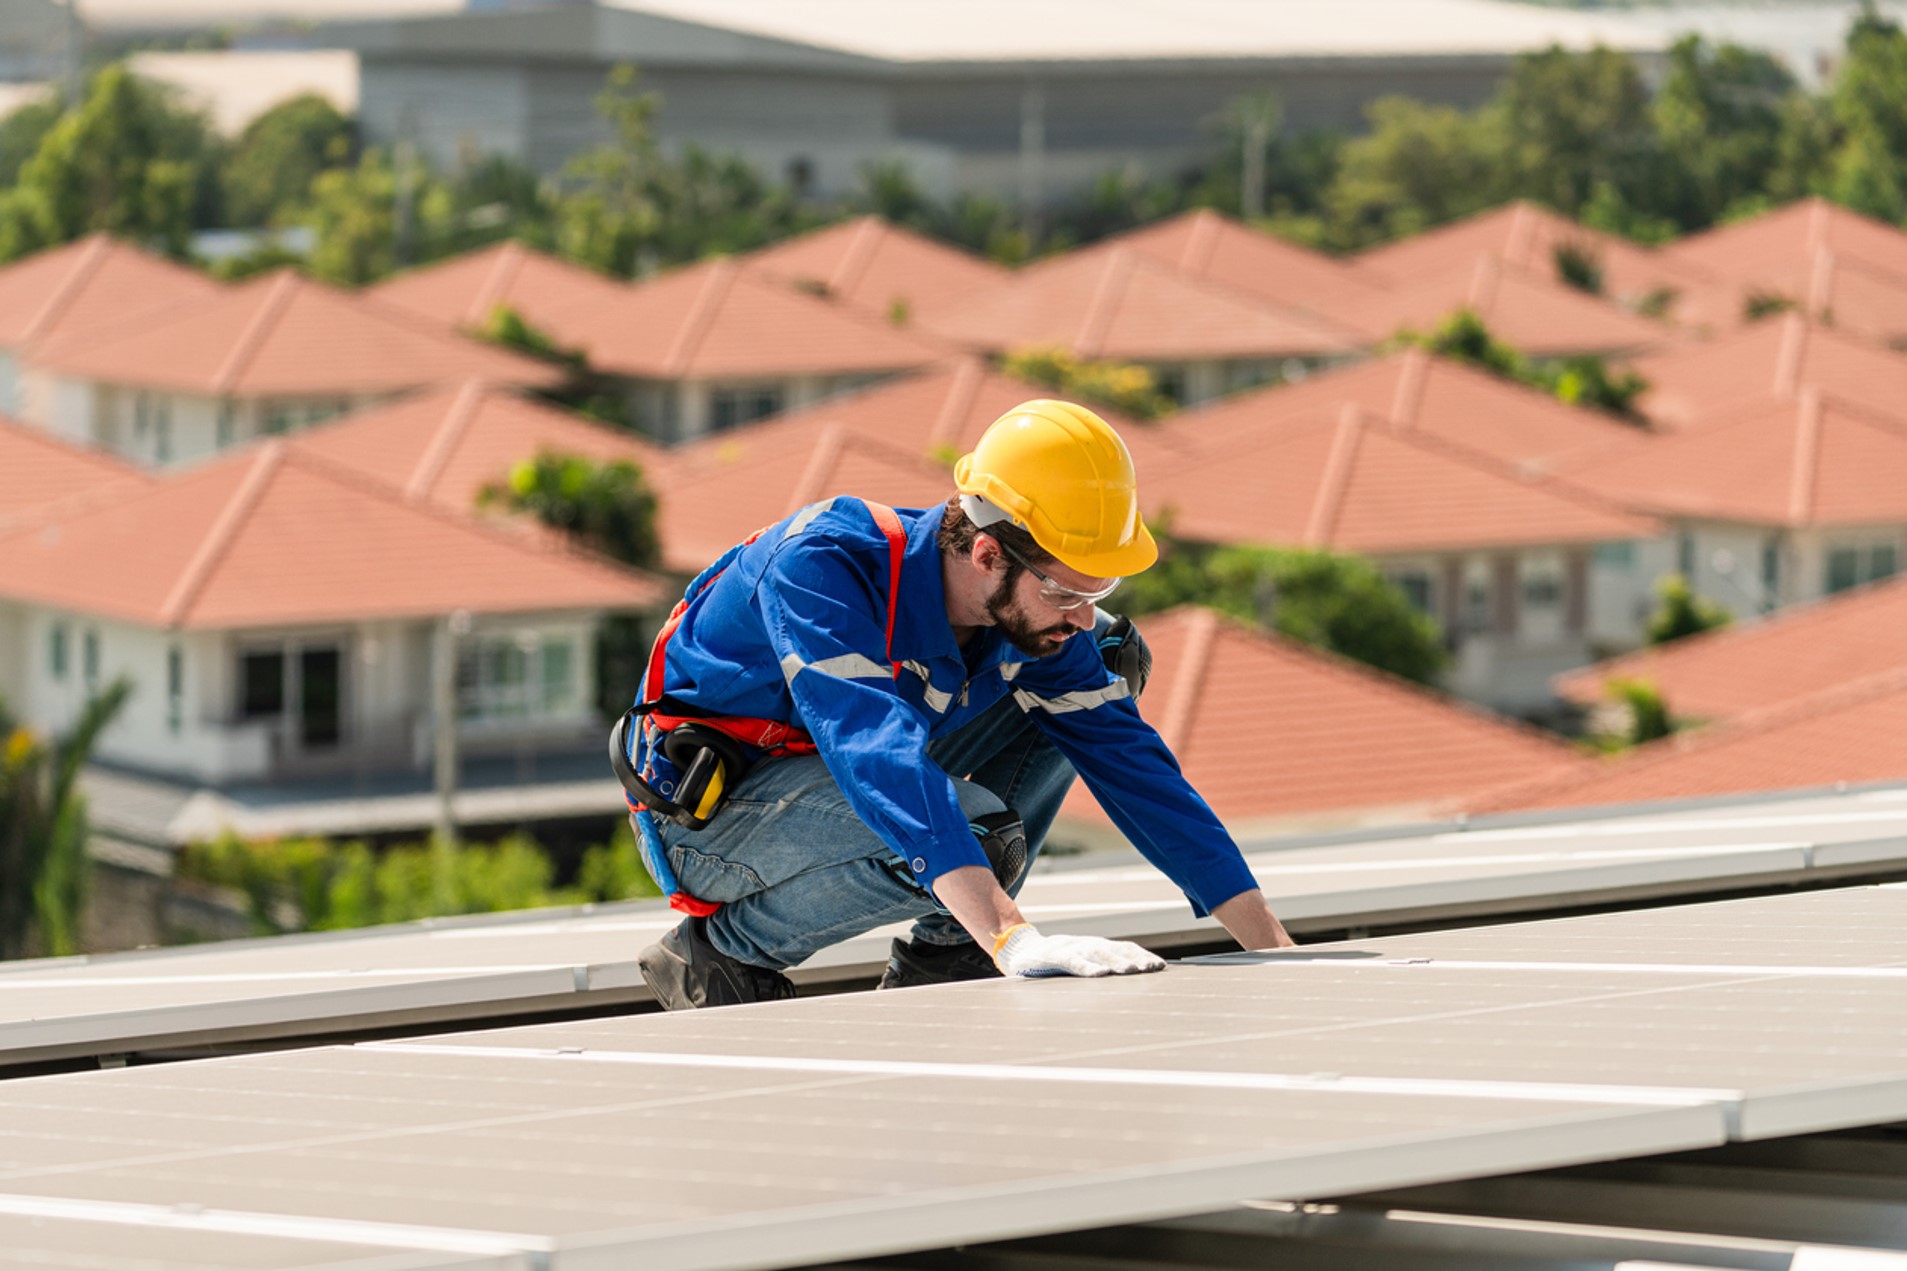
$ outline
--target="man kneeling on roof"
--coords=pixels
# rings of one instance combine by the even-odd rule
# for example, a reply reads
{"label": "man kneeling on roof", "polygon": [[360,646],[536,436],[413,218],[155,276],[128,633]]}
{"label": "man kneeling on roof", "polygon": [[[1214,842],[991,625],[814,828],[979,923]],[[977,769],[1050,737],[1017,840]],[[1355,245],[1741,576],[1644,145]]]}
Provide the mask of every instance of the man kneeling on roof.
{"label": "man kneeling on roof", "polygon": [[1231,838],[1135,706],[1151,657],[1132,625],[1095,610],[1121,580],[1151,566],[1158,551],[1139,514],[1133,465],[1123,441],[1092,411],[1061,401],[1030,401],[997,420],[955,468],[956,493],[941,507],[898,511],[848,496],[813,504],[731,550],[693,582],[656,643],[640,702],[615,729],[610,758],[629,793],[645,862],[686,919],[638,958],[645,980],[669,1010],[787,998],[795,992],[784,972],[822,948],[885,924],[914,919],[911,940],[895,940],[882,989],[1013,975],[1101,976],[1161,970],[1163,960],[1131,942],[1042,933],[1024,919],[1014,900],[1076,772],[1139,851],[1250,950],[1291,944]]}

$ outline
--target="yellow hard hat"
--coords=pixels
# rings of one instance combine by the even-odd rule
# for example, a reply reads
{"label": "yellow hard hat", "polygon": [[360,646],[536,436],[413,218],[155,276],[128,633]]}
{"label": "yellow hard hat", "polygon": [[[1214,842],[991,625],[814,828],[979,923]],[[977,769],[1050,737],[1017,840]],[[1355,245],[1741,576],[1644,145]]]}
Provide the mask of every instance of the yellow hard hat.
{"label": "yellow hard hat", "polygon": [[1089,409],[1067,402],[1043,399],[1025,402],[1009,411],[987,429],[973,451],[956,462],[955,481],[969,515],[980,528],[1004,518],[1029,531],[1039,545],[1068,567],[1095,578],[1124,577],[1142,572],[1156,561],[1157,547],[1139,512],[1134,466],[1127,448],[1111,427]]}

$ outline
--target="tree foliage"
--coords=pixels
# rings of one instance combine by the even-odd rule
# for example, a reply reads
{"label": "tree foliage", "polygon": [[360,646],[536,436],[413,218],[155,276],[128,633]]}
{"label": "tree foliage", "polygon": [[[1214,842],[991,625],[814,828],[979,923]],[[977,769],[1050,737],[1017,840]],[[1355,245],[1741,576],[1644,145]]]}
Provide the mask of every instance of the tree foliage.
{"label": "tree foliage", "polygon": [[1694,593],[1686,578],[1679,574],[1671,574],[1663,577],[1657,584],[1658,608],[1648,621],[1647,636],[1650,645],[1659,645],[1729,625],[1734,616],[1717,603]]}
{"label": "tree foliage", "polygon": [[177,105],[170,93],[131,74],[122,64],[113,64],[94,77],[82,104],[65,112],[46,131],[12,187],[0,194],[0,263],[98,231],[111,232],[183,257],[194,227],[216,220],[216,170],[222,147],[202,117]]}
{"label": "tree foliage", "polygon": [[1120,591],[1121,611],[1136,615],[1188,604],[1206,605],[1269,630],[1412,681],[1433,684],[1449,659],[1436,621],[1414,608],[1402,591],[1366,559],[1319,550],[1199,545],[1161,533],[1161,558],[1152,569],[1129,580]]}
{"label": "tree foliage", "polygon": [[1474,311],[1465,308],[1452,315],[1427,335],[1406,331],[1398,337],[1400,343],[1418,345],[1438,355],[1466,363],[1549,394],[1566,403],[1594,408],[1636,423],[1642,420],[1634,402],[1648,389],[1648,382],[1633,371],[1612,372],[1604,358],[1588,354],[1554,359],[1533,360],[1494,336]]}
{"label": "tree foliage", "polygon": [[656,525],[656,499],[636,464],[621,460],[600,463],[580,456],[545,451],[513,467],[505,483],[485,486],[478,495],[479,506],[533,514],[543,523],[574,537],[578,542],[613,559],[638,567],[654,567],[661,557]]}
{"label": "tree foliage", "polygon": [[222,173],[226,218],[228,224],[250,227],[282,224],[295,217],[305,203],[320,172],[352,165],[355,149],[355,129],[351,121],[322,96],[307,93],[285,100],[251,121],[242,132]]}
{"label": "tree foliage", "polygon": [[364,842],[339,843],[316,838],[250,841],[229,834],[212,841],[189,845],[179,857],[179,876],[232,890],[242,895],[255,935],[272,935],[315,930],[339,930],[435,917],[619,900],[659,894],[641,865],[629,827],[621,823],[609,843],[586,850],[574,884],[558,886],[556,863],[535,841],[519,834],[488,845],[435,841],[376,850]]}
{"label": "tree foliage", "polygon": [[133,690],[130,683],[121,679],[90,700],[68,735],[52,739],[25,726],[0,700],[0,960],[21,957],[32,940],[43,953],[61,955],[79,951],[79,926],[90,872],[86,802],[77,787],[78,774],[104,729],[111,723]]}
{"label": "tree foliage", "polygon": [[1003,359],[1002,369],[1009,375],[1054,391],[1067,398],[1078,398],[1113,409],[1135,419],[1156,420],[1172,412],[1174,404],[1159,388],[1153,373],[1141,365],[1080,359],[1063,349],[1044,347],[1013,351]]}

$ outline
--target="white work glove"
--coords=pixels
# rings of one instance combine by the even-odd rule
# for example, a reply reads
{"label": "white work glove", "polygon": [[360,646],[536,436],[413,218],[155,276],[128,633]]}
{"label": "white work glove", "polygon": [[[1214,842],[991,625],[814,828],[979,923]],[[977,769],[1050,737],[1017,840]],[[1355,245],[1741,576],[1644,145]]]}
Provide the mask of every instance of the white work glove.
{"label": "white work glove", "polygon": [[1136,944],[1092,937],[1040,934],[1032,925],[1023,923],[1007,929],[996,942],[994,957],[998,969],[1006,976],[1070,976],[1093,977],[1162,971],[1165,960]]}

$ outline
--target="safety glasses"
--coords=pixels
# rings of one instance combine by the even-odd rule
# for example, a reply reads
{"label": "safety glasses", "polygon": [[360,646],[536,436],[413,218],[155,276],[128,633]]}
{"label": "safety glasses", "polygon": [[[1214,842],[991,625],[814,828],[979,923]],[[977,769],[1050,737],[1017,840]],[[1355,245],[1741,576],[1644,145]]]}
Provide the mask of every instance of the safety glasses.
{"label": "safety glasses", "polygon": [[1003,553],[1034,576],[1041,584],[1039,595],[1043,602],[1058,611],[1068,612],[1083,606],[1103,601],[1117,588],[1122,580],[1115,577],[1097,591],[1081,591],[1064,586],[1046,574],[1001,540],[995,538]]}

